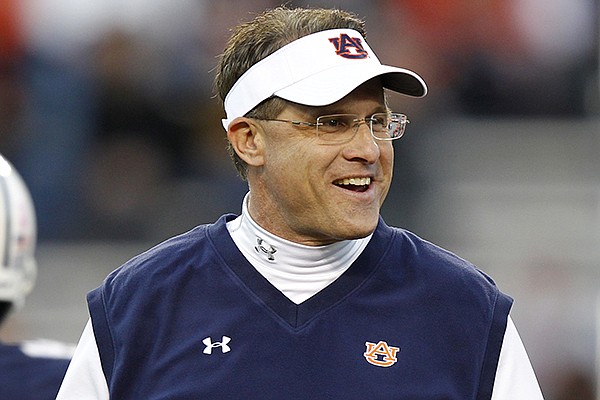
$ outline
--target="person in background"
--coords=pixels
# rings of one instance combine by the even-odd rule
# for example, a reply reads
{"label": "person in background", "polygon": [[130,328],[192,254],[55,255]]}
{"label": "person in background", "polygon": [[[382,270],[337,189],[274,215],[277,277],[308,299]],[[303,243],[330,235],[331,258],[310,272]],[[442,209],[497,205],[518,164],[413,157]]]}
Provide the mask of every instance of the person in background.
{"label": "person in background", "polygon": [[[37,268],[34,254],[36,243],[36,223],[35,212],[29,192],[21,177],[9,161],[0,155],[0,323],[5,321],[7,317],[12,311],[19,310],[23,305],[26,297],[34,287]],[[13,400],[43,400],[55,398],[75,347],[63,343],[42,339],[14,343],[0,342],[0,399]]]}
{"label": "person in background", "polygon": [[408,69],[382,65],[365,39],[364,21],[343,10],[278,7],[236,27],[217,68],[216,85],[226,113],[224,126],[234,164],[250,190],[241,203],[241,215],[228,214],[160,244],[125,263],[88,295],[89,320],[60,390],[58,400],[119,399],[376,399],[535,400],[543,399],[535,374],[510,315],[513,302],[488,276],[468,262],[400,228],[388,226],[379,214],[392,180],[395,144],[399,145],[409,120],[405,114],[389,109],[386,97],[392,92],[419,98],[428,92],[423,78]]}

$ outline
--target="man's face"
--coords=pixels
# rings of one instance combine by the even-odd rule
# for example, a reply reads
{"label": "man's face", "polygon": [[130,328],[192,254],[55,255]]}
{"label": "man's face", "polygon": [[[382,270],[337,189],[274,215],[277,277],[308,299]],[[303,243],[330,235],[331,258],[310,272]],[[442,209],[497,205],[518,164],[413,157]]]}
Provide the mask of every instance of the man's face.
{"label": "man's face", "polygon": [[[379,212],[391,184],[393,165],[393,147],[391,142],[376,140],[372,137],[368,125],[362,123],[351,140],[340,143],[328,143],[318,138],[314,127],[297,126],[287,123],[272,121],[258,121],[263,135],[264,163],[249,175],[250,191],[249,213],[265,229],[288,240],[307,245],[322,245],[341,240],[365,237],[374,230],[378,222]],[[359,118],[370,117],[373,113],[386,111],[382,87],[378,78],[364,84],[336,103],[323,107],[312,107],[296,105],[289,105],[277,118],[298,121],[314,122],[318,116],[345,113],[357,114]]]}

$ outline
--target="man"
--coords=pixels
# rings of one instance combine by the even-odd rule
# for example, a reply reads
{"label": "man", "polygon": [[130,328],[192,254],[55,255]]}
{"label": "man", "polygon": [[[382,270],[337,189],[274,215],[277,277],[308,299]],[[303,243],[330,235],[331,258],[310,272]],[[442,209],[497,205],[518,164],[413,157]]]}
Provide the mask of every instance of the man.
{"label": "man", "polygon": [[512,300],[498,290],[492,281],[474,266],[404,230],[388,227],[378,214],[392,181],[393,141],[401,137],[408,122],[406,116],[387,110],[384,88],[410,96],[423,97],[427,90],[422,78],[409,70],[381,65],[364,38],[363,22],[351,14],[337,10],[276,8],[237,28],[224,51],[215,80],[228,117],[223,121],[235,165],[250,187],[239,216],[225,215],[214,224],[203,225],[139,255],[111,274],[102,286],[88,294],[88,303],[91,317],[57,399],[365,399],[542,399],[539,387],[522,344],[509,316]]}
{"label": "man", "polygon": [[[25,296],[33,289],[36,273],[36,264],[34,256],[36,237],[36,219],[29,191],[13,166],[0,155],[0,259],[2,264],[0,268],[0,321],[4,321],[11,310],[17,310],[24,304]],[[34,340],[16,344],[0,343],[0,399],[31,400],[55,399],[68,365],[72,347],[58,342],[43,340]]]}

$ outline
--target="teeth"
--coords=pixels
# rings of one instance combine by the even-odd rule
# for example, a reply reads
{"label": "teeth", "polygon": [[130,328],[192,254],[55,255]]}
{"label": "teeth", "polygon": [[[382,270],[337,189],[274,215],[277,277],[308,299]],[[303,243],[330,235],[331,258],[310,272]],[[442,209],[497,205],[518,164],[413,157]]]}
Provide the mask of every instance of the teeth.
{"label": "teeth", "polygon": [[335,184],[342,185],[355,185],[360,186],[369,185],[371,181],[371,177],[356,177],[354,178],[350,178],[340,179],[334,182]]}

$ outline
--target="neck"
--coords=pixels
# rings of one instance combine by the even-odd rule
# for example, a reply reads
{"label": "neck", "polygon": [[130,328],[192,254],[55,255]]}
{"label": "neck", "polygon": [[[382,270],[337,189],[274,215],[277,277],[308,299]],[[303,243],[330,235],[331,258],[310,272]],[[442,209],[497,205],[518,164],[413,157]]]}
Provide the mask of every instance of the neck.
{"label": "neck", "polygon": [[284,239],[266,230],[256,223],[249,214],[247,204],[248,196],[245,197],[241,216],[232,221],[228,222],[227,227],[235,243],[247,260],[272,284],[291,300],[298,304],[314,295],[343,274],[363,251],[372,236],[354,240],[345,240],[322,246],[309,246]]}

